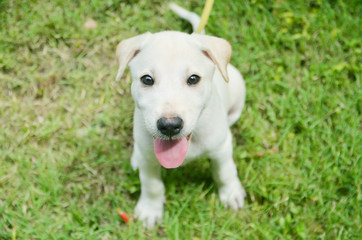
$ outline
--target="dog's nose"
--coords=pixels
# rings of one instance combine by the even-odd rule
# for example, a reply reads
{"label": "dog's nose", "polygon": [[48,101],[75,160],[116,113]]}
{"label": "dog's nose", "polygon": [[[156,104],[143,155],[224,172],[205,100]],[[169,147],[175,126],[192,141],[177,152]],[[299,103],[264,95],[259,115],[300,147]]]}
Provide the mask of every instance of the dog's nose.
{"label": "dog's nose", "polygon": [[172,118],[166,117],[161,117],[157,122],[157,127],[161,133],[169,137],[171,137],[177,134],[182,130],[183,126],[183,120],[179,117],[170,117]]}

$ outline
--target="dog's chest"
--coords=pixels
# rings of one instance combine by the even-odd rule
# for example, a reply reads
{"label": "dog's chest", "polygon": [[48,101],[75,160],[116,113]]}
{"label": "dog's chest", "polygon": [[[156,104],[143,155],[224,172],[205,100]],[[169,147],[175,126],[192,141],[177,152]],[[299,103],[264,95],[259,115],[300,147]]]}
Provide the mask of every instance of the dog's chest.
{"label": "dog's chest", "polygon": [[189,148],[186,157],[185,163],[189,162],[193,160],[198,157],[202,156],[202,155],[206,154],[207,150],[205,143],[206,142],[199,141],[198,139],[192,138],[189,143]]}

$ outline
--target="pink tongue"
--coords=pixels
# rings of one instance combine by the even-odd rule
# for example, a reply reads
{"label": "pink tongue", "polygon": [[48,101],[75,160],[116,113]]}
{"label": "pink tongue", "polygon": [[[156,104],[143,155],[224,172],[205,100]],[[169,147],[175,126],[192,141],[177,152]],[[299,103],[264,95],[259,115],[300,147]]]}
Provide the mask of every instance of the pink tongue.
{"label": "pink tongue", "polygon": [[176,140],[167,140],[155,139],[154,142],[154,151],[159,162],[163,167],[168,168],[177,168],[183,163],[187,153],[188,147],[188,142],[185,136],[184,138]]}

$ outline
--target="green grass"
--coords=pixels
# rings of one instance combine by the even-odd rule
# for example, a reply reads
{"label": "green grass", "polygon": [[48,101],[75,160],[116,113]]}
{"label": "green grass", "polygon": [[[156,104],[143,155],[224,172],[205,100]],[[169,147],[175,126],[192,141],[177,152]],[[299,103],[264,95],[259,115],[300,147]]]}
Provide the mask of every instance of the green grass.
{"label": "green grass", "polygon": [[[240,178],[248,194],[244,209],[237,213],[224,208],[220,202],[210,174],[208,161],[202,159],[180,169],[163,172],[167,193],[163,225],[152,231],[145,231],[139,222],[132,221],[127,225],[122,222],[114,210],[118,208],[132,215],[139,193],[140,186],[137,173],[132,170],[129,161],[132,149],[132,118],[133,104],[130,94],[130,77],[128,72],[119,83],[114,81],[116,74],[115,47],[120,40],[148,31],[176,30],[189,32],[191,27],[168,10],[166,1],[70,1],[29,1],[5,0],[0,3],[0,239],[360,239],[362,235],[361,222],[362,195],[361,134],[361,20],[362,4],[357,1],[261,1],[216,1],[206,31],[210,34],[227,39],[233,46],[232,62],[244,75],[247,85],[246,107],[239,122],[232,129],[234,136],[234,157],[237,164]],[[203,1],[178,1],[183,6],[200,14],[203,7]],[[87,18],[94,18],[98,24],[96,29],[86,29],[83,25]]]}

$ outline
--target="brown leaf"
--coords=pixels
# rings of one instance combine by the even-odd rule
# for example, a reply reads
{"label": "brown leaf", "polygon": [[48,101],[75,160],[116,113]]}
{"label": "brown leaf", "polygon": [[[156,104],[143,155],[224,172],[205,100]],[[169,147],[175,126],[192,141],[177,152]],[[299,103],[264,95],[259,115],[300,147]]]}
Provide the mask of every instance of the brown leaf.
{"label": "brown leaf", "polygon": [[85,27],[83,28],[90,29],[95,29],[97,26],[97,22],[93,19],[91,18],[87,18],[83,26]]}

